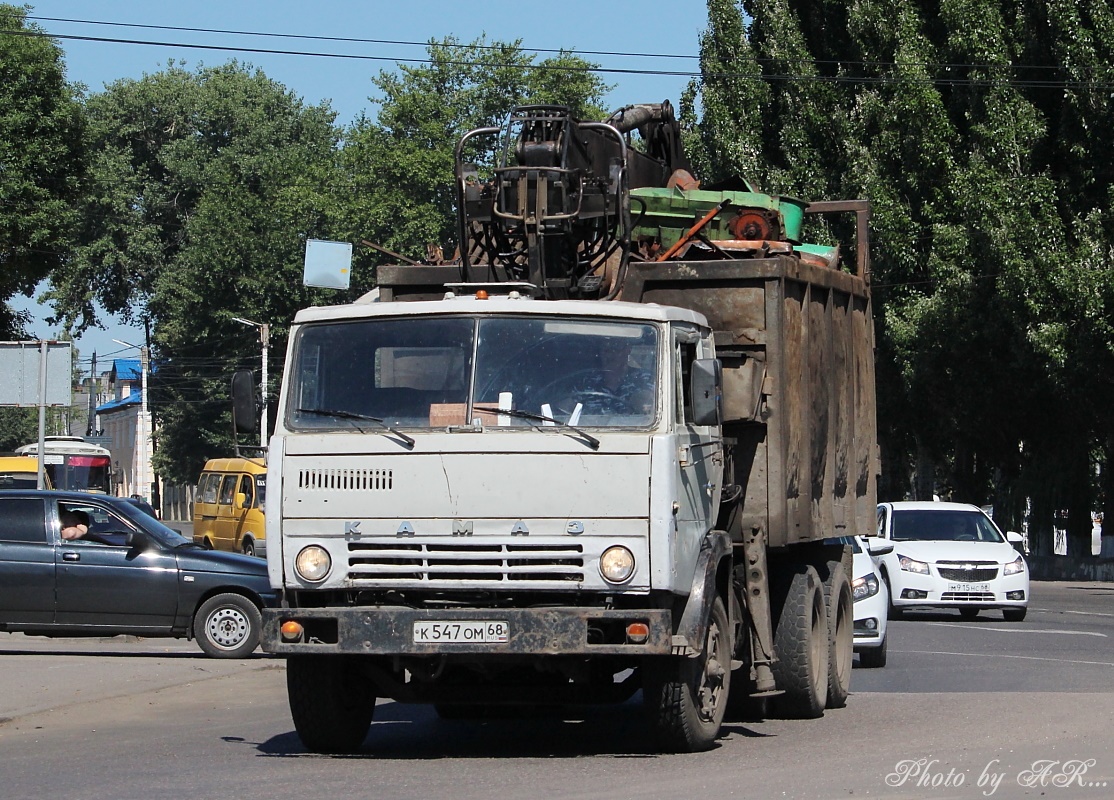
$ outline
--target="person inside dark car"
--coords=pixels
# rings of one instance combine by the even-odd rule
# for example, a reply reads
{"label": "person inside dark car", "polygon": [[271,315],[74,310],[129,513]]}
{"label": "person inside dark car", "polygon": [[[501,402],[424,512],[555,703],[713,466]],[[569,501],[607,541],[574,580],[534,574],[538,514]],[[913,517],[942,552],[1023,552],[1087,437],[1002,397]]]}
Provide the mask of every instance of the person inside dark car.
{"label": "person inside dark car", "polygon": [[61,523],[61,535],[63,540],[69,541],[86,537],[89,530],[89,517],[85,512],[66,509],[60,513]]}

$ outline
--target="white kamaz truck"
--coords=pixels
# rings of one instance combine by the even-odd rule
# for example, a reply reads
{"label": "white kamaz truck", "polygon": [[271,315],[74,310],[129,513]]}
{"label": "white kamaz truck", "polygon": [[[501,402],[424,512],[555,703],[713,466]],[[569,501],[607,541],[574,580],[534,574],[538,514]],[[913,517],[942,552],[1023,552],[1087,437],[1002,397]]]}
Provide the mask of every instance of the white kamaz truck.
{"label": "white kamaz truck", "polygon": [[[354,303],[303,310],[291,330],[277,422],[268,457],[267,560],[282,606],[265,611],[264,650],[286,656],[289,702],[296,730],[308,749],[322,753],[358,751],[368,732],[378,697],[434,705],[440,715],[454,717],[626,701],[641,690],[655,742],[666,751],[710,748],[728,712],[814,717],[848,699],[853,645],[850,552],[840,538],[874,532],[876,455],[872,330],[864,201],[811,203],[763,194],[744,182],[701,189],[687,171],[670,107],[666,103],[624,108],[604,122],[581,123],[560,107],[523,107],[511,113],[506,126],[469,132],[458,147],[461,256],[449,263],[379,267],[377,292]],[[802,220],[814,214],[850,216],[856,241],[850,268],[837,248],[801,243]],[[465,161],[483,142],[500,156],[483,180]],[[250,396],[235,396],[240,425],[255,430]],[[645,146],[629,146],[635,129]]]}

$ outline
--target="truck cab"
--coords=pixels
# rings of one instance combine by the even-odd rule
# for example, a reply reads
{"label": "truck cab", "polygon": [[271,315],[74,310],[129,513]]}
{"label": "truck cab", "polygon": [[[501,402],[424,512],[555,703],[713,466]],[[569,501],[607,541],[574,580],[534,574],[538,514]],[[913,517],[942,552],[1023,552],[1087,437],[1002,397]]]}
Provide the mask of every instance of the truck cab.
{"label": "truck cab", "polygon": [[[418,303],[368,303],[303,311],[293,332],[280,426],[272,444],[271,483],[282,486],[282,514],[268,515],[268,526],[284,525],[268,555],[273,580],[296,593],[358,590],[390,594],[547,591],[582,601],[585,593],[615,594],[688,593],[699,545],[714,523],[722,462],[712,334],[701,315],[681,309],[628,303],[536,302],[524,296],[478,297],[475,293]],[[304,570],[302,542],[315,549],[314,571]],[[578,652],[594,634],[561,644],[561,649]],[[417,645],[408,639],[393,645],[406,651]]]}

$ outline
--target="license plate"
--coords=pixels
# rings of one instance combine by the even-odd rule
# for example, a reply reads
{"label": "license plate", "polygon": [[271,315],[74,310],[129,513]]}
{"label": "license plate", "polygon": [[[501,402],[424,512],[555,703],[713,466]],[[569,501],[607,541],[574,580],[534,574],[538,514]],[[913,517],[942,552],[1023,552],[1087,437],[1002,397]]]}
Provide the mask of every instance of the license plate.
{"label": "license plate", "polygon": [[413,624],[413,643],[418,644],[457,643],[472,643],[495,644],[509,642],[509,623],[502,621],[420,621]]}
{"label": "license plate", "polygon": [[989,583],[949,583],[948,587],[949,591],[956,592],[966,592],[970,593],[979,592],[983,593],[991,591]]}

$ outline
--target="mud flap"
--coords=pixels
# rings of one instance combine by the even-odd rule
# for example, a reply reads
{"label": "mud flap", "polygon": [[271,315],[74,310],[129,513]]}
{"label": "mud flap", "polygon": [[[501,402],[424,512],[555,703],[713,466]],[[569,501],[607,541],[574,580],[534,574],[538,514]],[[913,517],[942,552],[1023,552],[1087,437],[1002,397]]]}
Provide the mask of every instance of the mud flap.
{"label": "mud flap", "polygon": [[693,656],[699,655],[703,648],[709,616],[717,595],[716,582],[719,566],[724,558],[729,556],[731,549],[730,538],[726,532],[717,530],[709,533],[702,543],[694,571],[691,590],[676,632],[673,637],[673,654]]}

